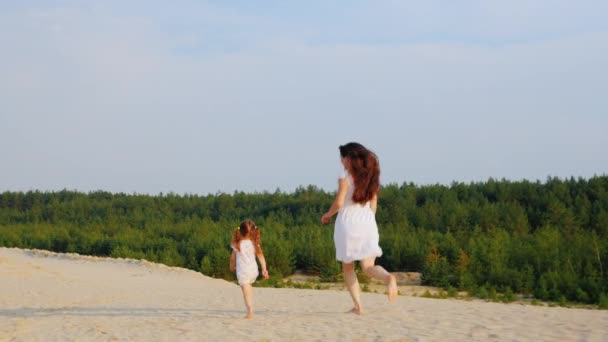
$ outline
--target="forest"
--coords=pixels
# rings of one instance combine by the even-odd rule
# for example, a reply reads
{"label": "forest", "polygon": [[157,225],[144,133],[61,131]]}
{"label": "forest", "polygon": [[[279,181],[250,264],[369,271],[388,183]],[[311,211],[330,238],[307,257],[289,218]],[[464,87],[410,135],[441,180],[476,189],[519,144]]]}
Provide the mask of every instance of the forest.
{"label": "forest", "polygon": [[[454,288],[475,294],[491,291],[521,294],[548,301],[564,301],[608,305],[608,176],[603,175],[585,179],[548,177],[545,181],[515,181],[490,179],[483,182],[442,184],[421,186],[410,183],[384,185],[380,190],[377,218],[384,255],[376,261],[390,271],[421,272],[425,284],[447,288]],[[85,193],[66,190],[55,192],[3,192],[0,196],[0,246],[41,249],[90,255],[142,259],[199,271],[206,275],[233,280],[229,267],[231,233],[243,219],[253,219],[262,230],[262,245],[270,273],[276,277],[288,276],[297,270],[320,276],[323,281],[335,281],[340,276],[341,268],[335,257],[333,241],[333,223],[323,226],[319,219],[332,203],[334,194],[311,185],[288,192],[245,193],[241,192],[200,195],[170,193],[154,195],[115,193],[100,191]]]}

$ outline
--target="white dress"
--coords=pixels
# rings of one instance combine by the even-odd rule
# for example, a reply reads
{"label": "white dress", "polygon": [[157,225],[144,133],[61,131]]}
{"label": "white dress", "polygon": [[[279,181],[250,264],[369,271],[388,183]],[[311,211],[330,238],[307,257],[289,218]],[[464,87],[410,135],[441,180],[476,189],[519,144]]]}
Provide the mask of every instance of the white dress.
{"label": "white dress", "polygon": [[340,178],[345,178],[348,183],[348,188],[343,207],[339,211],[335,223],[334,236],[334,240],[336,251],[336,259],[344,263],[349,263],[372,257],[379,257],[383,254],[379,244],[379,235],[374,213],[368,201],[363,205],[353,202],[352,198],[354,190],[354,184],[352,176],[346,171]]}
{"label": "white dress", "polygon": [[244,285],[253,283],[257,278],[259,274],[258,270],[258,266],[256,260],[255,248],[251,240],[240,240],[240,251],[234,246],[231,247],[236,251],[236,273],[239,285],[243,286]]}

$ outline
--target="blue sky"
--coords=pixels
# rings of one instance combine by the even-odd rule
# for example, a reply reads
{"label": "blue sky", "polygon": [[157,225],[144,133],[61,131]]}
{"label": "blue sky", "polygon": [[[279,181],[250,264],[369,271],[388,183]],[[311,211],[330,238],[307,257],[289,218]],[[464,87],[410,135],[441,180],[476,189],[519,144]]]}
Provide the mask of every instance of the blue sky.
{"label": "blue sky", "polygon": [[0,143],[3,149],[0,171],[0,190],[99,190],[146,193],[168,192],[205,194],[218,192],[291,190],[310,183],[333,191],[340,168],[337,145],[356,140],[375,150],[380,157],[383,183],[415,182],[419,184],[482,181],[492,178],[543,180],[548,176],[585,177],[606,173],[608,140],[608,1],[513,1],[255,1],[17,1],[0,3]]}

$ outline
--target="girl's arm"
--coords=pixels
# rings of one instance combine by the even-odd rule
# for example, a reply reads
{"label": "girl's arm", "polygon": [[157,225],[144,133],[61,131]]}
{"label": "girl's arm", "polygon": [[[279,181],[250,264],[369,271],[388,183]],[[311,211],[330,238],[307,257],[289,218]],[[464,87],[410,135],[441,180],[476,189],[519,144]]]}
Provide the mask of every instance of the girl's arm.
{"label": "girl's arm", "polygon": [[377,209],[377,202],[378,198],[376,193],[371,200],[370,203],[371,208],[374,214],[376,213]]}
{"label": "girl's arm", "polygon": [[260,263],[262,270],[262,274],[264,278],[265,279],[269,279],[269,275],[267,270],[265,258],[263,253],[259,253],[258,252],[257,257]]}
{"label": "girl's arm", "polygon": [[342,207],[344,203],[346,194],[348,189],[348,181],[344,178],[339,178],[339,187],[334,201],[329,210],[322,216],[321,220],[323,224],[328,224],[332,216],[336,214]]}
{"label": "girl's arm", "polygon": [[231,272],[235,272],[236,270],[236,252],[237,251],[233,250],[231,255],[230,262],[230,270]]}

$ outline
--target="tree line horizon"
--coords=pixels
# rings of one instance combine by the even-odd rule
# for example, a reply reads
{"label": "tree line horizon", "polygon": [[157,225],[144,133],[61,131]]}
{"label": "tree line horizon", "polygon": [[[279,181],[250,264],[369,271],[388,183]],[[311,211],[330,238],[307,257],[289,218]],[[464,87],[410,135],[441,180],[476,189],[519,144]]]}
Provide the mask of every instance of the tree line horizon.
{"label": "tree line horizon", "polygon": [[[564,300],[596,304],[608,304],[608,175],[571,178],[548,177],[545,181],[493,179],[481,182],[422,185],[410,183],[382,185],[380,192],[377,218],[383,255],[377,262],[392,272],[421,272],[425,284],[479,293],[486,291],[515,292],[550,301]],[[142,259],[195,270],[210,276],[233,280],[235,276],[229,271],[230,233],[243,219],[252,219],[262,230],[262,244],[270,273],[276,277],[289,276],[297,270],[319,275],[326,281],[336,280],[340,275],[341,268],[335,257],[333,242],[333,224],[322,226],[320,218],[330,205],[335,193],[311,185],[298,187],[294,191],[217,193],[205,195],[162,193],[156,195],[115,193],[104,191],[6,191],[0,194],[0,246],[42,249],[91,255]]]}

